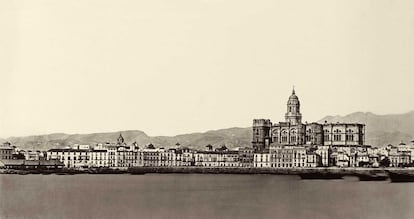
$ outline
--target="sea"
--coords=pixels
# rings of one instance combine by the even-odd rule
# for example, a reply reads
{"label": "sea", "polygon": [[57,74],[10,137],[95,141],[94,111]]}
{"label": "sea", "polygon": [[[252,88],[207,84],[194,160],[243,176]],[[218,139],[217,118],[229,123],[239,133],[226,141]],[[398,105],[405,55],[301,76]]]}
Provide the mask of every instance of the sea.
{"label": "sea", "polygon": [[318,219],[329,218],[344,219],[371,218],[375,219],[402,218],[414,218],[414,183],[392,183],[388,181],[364,182],[352,177],[341,180],[301,180],[298,176],[266,175],[196,174],[156,174],[134,175],[125,174],[103,175],[86,174],[82,175],[20,175],[0,174],[0,218],[123,218],[249,218],[270,218],[299,219],[303,218]]}

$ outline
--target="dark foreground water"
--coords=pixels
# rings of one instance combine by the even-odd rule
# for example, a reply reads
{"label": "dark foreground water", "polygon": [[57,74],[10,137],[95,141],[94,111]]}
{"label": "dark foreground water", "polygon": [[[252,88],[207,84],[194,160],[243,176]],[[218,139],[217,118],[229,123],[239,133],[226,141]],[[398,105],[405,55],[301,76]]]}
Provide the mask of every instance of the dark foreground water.
{"label": "dark foreground water", "polygon": [[414,218],[414,183],[366,182],[360,182],[351,178],[344,180],[301,180],[296,176],[252,175],[165,174],[148,174],[144,175],[0,175],[0,218],[309,218],[313,219],[328,218]]}

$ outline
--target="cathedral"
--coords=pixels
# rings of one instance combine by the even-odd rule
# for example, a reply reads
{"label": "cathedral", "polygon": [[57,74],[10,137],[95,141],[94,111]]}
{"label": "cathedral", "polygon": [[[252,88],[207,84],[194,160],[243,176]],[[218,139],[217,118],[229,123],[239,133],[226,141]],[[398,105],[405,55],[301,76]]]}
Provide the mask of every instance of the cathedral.
{"label": "cathedral", "polygon": [[300,101],[293,88],[293,90],[287,102],[287,111],[285,114],[285,122],[273,123],[268,119],[253,119],[253,135],[252,144],[255,151],[262,151],[272,146],[346,146],[359,146],[364,145],[364,141],[365,125],[358,123],[328,123],[326,122],[322,124],[314,122],[312,123],[302,123],[302,115],[300,112]]}

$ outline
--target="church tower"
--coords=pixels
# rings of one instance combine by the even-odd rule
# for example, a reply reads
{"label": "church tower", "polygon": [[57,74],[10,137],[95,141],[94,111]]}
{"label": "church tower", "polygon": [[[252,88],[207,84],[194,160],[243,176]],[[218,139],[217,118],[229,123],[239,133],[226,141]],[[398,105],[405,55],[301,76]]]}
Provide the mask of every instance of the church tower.
{"label": "church tower", "polygon": [[287,113],[285,114],[285,118],[286,122],[288,122],[292,125],[294,125],[301,124],[302,114],[301,116],[300,109],[300,103],[298,98],[295,93],[295,89],[293,87],[292,93],[287,103]]}
{"label": "church tower", "polygon": [[122,135],[123,134],[120,134],[117,140],[117,144],[119,145],[123,145],[124,143],[124,139]]}
{"label": "church tower", "polygon": [[268,119],[254,119],[253,122],[253,135],[252,144],[255,151],[262,151],[267,148],[269,147],[271,138],[270,137],[270,132],[272,125],[271,121]]}

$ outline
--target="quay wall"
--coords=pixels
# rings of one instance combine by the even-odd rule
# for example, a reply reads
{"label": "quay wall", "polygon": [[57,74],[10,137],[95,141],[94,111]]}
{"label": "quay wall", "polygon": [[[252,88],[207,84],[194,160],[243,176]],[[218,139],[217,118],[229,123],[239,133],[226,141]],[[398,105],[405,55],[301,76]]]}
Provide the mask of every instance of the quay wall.
{"label": "quay wall", "polygon": [[387,174],[388,172],[392,172],[414,174],[414,168],[339,168],[335,167],[323,168],[322,167],[316,168],[271,168],[227,167],[131,167],[129,168],[93,168],[80,170],[78,169],[67,169],[45,170],[24,170],[4,169],[0,169],[0,174],[55,174],[53,173],[60,174],[148,174],[152,173],[161,174],[236,174],[264,174],[287,175],[294,175],[310,173],[337,174],[354,176],[357,175],[364,175]]}
{"label": "quay wall", "polygon": [[186,174],[184,173],[215,174],[267,174],[290,175],[295,175],[305,173],[321,173],[332,174],[355,175],[361,174],[368,175],[386,173],[387,169],[360,168],[252,168],[242,167],[244,168],[236,167],[133,167],[128,169],[128,172],[135,174],[158,173],[179,173]]}

